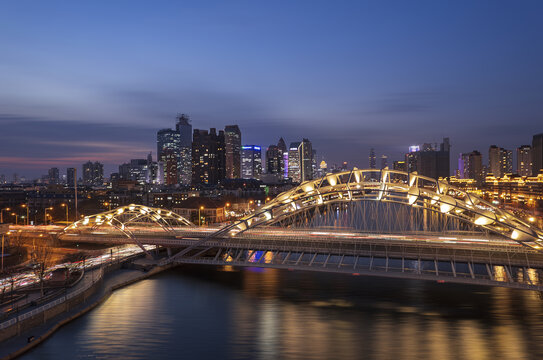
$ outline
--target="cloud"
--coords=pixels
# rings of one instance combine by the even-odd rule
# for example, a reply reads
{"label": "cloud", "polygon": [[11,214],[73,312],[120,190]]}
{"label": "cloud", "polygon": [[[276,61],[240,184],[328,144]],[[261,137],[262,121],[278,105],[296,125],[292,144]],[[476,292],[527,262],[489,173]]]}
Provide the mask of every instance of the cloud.
{"label": "cloud", "polygon": [[0,126],[3,130],[0,134],[0,142],[4,150],[0,155],[0,172],[9,173],[13,171],[24,172],[32,176],[38,176],[46,171],[50,167],[79,167],[83,163],[90,160],[103,162],[109,171],[116,169],[116,166],[133,158],[143,158],[151,151],[155,154],[156,144],[156,131],[137,125],[132,126],[112,125],[96,123],[61,121],[10,114],[0,114]]}

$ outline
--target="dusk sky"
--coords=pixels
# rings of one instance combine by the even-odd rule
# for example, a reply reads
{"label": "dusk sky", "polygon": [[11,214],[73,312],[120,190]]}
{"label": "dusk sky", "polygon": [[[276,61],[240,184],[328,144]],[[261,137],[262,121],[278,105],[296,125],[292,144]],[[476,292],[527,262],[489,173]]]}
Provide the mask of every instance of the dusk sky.
{"label": "dusk sky", "polygon": [[451,170],[455,170],[458,153],[477,149],[486,155],[491,143],[513,150],[519,145],[531,143],[532,135],[543,132],[543,1],[205,1],[183,2],[153,1],[16,1],[0,3],[0,174],[38,177],[52,167],[79,167],[88,160],[104,162],[107,177],[121,163],[156,152],[156,131],[174,125],[176,113],[189,113],[194,128],[205,129],[238,123],[242,132],[242,143],[269,146],[283,136],[287,143],[309,137],[321,158],[331,164],[346,161],[355,166],[367,167],[369,148],[374,147],[378,156],[386,153],[390,161],[402,159],[409,145],[452,139]]}

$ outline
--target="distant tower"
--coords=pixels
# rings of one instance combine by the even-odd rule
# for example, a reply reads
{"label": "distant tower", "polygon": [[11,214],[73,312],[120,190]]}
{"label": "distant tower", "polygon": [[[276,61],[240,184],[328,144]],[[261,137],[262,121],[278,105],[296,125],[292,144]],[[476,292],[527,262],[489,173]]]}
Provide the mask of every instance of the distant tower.
{"label": "distant tower", "polygon": [[490,170],[496,178],[501,178],[507,173],[512,173],[512,151],[492,145],[489,149],[489,168]]}
{"label": "distant tower", "polygon": [[76,168],[67,168],[67,186],[71,188],[75,187],[75,184],[77,180],[76,171],[77,173]]}
{"label": "distant tower", "polygon": [[179,157],[180,155],[180,134],[177,130],[167,129],[158,130],[157,137],[157,161],[162,162],[164,171],[164,183],[167,185],[174,185],[178,183],[179,176],[178,175],[178,170],[180,163]]}
{"label": "distant tower", "polygon": [[388,167],[388,157],[386,155],[382,155],[381,158],[381,169],[384,169]]}
{"label": "distant tower", "polygon": [[242,174],[244,179],[260,179],[262,172],[261,147],[254,145],[246,145],[242,147]]}
{"label": "distant tower", "polygon": [[220,130],[217,135],[216,128],[211,128],[209,131],[205,130],[194,129],[193,134],[192,161],[192,184],[195,185],[203,184],[208,185],[215,185],[221,182],[225,177],[225,142],[224,131]]}
{"label": "distant tower", "polygon": [[59,184],[60,182],[59,169],[55,167],[56,168],[50,168],[48,172],[48,178],[49,184]]}
{"label": "distant tower", "polygon": [[375,153],[374,148],[372,148],[370,149],[369,160],[369,168],[372,169],[376,169],[376,157]]}
{"label": "distant tower", "polygon": [[291,142],[288,153],[288,177],[292,179],[293,182],[301,182],[300,159],[300,155],[299,150],[300,142]]}
{"label": "distant tower", "polygon": [[92,186],[94,185],[97,186],[103,185],[103,164],[96,162],[92,163],[91,161],[86,162],[88,163],[83,164],[82,168],[83,172],[83,181],[85,185]]}
{"label": "distant tower", "polygon": [[484,181],[485,176],[483,167],[482,162],[482,156],[480,152],[475,150],[469,153],[464,153],[460,154],[459,163],[459,174],[461,178],[466,179],[475,179],[478,185],[481,185]]}
{"label": "distant tower", "polygon": [[271,174],[282,177],[283,175],[283,153],[277,145],[270,145],[266,152],[266,173]]}
{"label": "distant tower", "polygon": [[517,173],[522,176],[532,176],[532,169],[533,165],[532,156],[532,149],[530,145],[523,145],[517,148]]}
{"label": "distant tower", "polygon": [[302,142],[300,143],[299,147],[300,169],[300,176],[301,182],[313,179],[313,155],[312,144],[309,140],[304,138]]}
{"label": "distant tower", "polygon": [[190,120],[188,116],[184,114],[180,114],[177,118],[176,130],[179,134],[178,163],[178,182],[183,185],[191,185],[192,163],[192,125],[190,124]]}
{"label": "distant tower", "polygon": [[234,179],[241,178],[241,132],[238,125],[227,125],[224,130],[225,136],[225,146],[226,168],[226,178],[230,179]]}
{"label": "distant tower", "polygon": [[282,153],[283,155],[282,159],[283,163],[282,167],[283,173],[283,177],[284,179],[288,179],[289,175],[288,174],[288,155],[289,155],[287,147],[285,142],[282,137],[281,137],[278,142],[277,146]]}

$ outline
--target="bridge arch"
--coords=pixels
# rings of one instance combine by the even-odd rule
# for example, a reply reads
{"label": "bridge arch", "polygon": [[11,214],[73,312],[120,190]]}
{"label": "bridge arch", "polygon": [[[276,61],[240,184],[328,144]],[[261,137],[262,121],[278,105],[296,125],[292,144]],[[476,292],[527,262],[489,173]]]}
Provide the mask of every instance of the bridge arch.
{"label": "bridge arch", "polygon": [[319,179],[304,182],[298,186],[281,194],[252,214],[247,216],[220,230],[220,233],[230,232],[231,236],[259,226],[271,225],[294,216],[300,212],[328,204],[337,204],[361,201],[370,201],[401,204],[413,208],[420,208],[468,223],[477,228],[500,235],[539,250],[543,245],[543,231],[508,211],[501,209],[477,196],[455,187],[444,181],[439,181],[419,174],[386,169],[380,170],[370,169],[365,171],[355,168],[350,171],[326,175]]}
{"label": "bridge arch", "polygon": [[93,231],[103,228],[115,229],[135,242],[143,251],[148,252],[138,240],[134,228],[137,226],[158,226],[168,233],[175,233],[175,227],[180,226],[193,227],[195,226],[192,222],[170,210],[163,209],[134,204],[131,204],[100,213],[87,216],[75,222],[63,229],[63,234],[68,234],[72,232]]}

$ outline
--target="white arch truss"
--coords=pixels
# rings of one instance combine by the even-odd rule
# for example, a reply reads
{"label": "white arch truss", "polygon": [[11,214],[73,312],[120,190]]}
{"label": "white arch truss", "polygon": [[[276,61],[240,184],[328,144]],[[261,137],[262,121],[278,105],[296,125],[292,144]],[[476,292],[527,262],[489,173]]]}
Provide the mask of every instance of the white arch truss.
{"label": "white arch truss", "polygon": [[332,203],[342,203],[354,201],[374,201],[398,203],[413,207],[419,207],[440,213],[472,224],[476,227],[501,235],[536,249],[543,247],[543,231],[528,222],[517,217],[510,212],[499,208],[475,195],[450,185],[446,182],[412,173],[388,169],[378,170],[373,169],[365,170],[355,168],[351,171],[326,175],[319,179],[305,182],[294,188],[281,194],[252,214],[247,216],[220,230],[221,234],[228,232],[233,236],[237,233],[259,226],[273,224],[308,209]]}
{"label": "white arch truss", "polygon": [[147,252],[132,231],[131,226],[140,225],[160,226],[165,231],[169,233],[175,233],[174,226],[185,226],[192,227],[196,226],[192,222],[170,210],[163,209],[134,204],[126,205],[102,213],[86,216],[82,219],[73,223],[65,228],[62,232],[67,233],[74,231],[94,230],[105,227],[115,229],[134,241],[138,245],[146,252]]}

